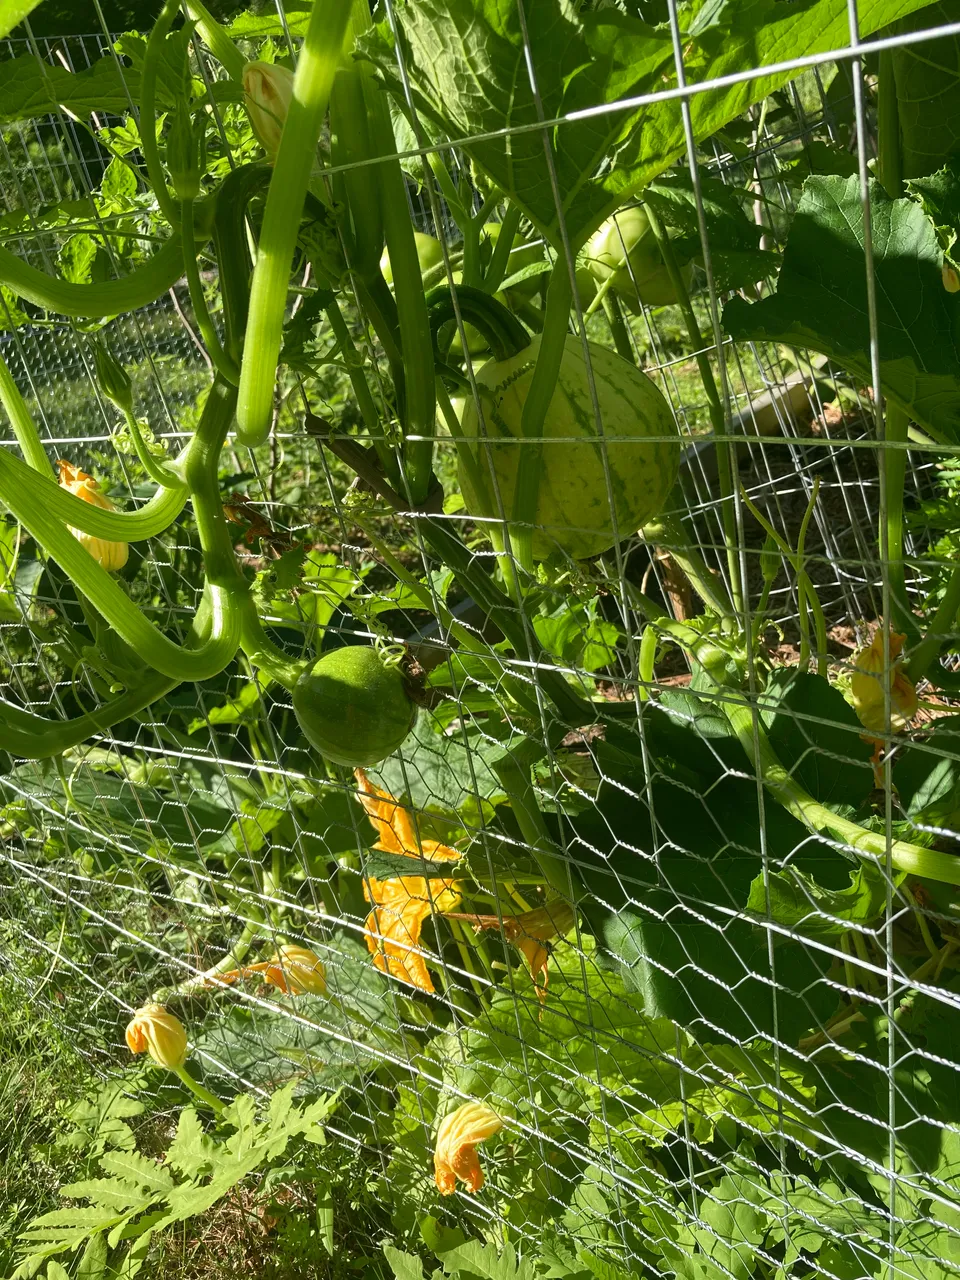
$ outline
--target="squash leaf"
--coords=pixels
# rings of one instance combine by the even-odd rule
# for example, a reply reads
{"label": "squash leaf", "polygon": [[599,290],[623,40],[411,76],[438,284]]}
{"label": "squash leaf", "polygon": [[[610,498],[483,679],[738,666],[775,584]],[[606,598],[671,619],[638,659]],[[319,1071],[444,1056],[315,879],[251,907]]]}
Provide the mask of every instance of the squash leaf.
{"label": "squash leaf", "polygon": [[[878,918],[885,909],[887,888],[885,879],[880,869],[871,864],[862,864],[851,872],[850,884],[844,889],[825,889],[810,876],[792,867],[782,872],[770,872],[766,881],[761,874],[752,883],[746,906],[747,911],[762,920],[770,919],[805,936],[822,939],[837,938],[853,925],[867,925]],[[766,907],[769,893],[769,915]]]}
{"label": "squash leaf", "polygon": [[[517,6],[497,0],[417,0],[398,9],[405,63],[412,80],[417,109],[452,139],[460,142],[473,161],[525,211],[555,248],[562,248],[561,213],[574,250],[630,195],[668,168],[686,149],[679,98],[633,104],[631,100],[678,88],[669,28],[651,26],[611,6],[590,13],[566,0],[525,0],[523,23]],[[796,7],[771,0],[743,0],[723,10],[723,21],[701,23],[687,50],[689,81],[704,81],[848,45],[850,36],[846,0],[819,0]],[[689,99],[695,136],[703,140],[792,78],[789,71],[751,78]],[[923,0],[862,0],[859,9],[861,35],[867,35],[923,6]],[[363,46],[402,103],[392,37],[384,24]],[[558,211],[544,157],[545,132],[563,206]],[[540,106],[532,91],[526,61],[525,28],[532,55]]]}
{"label": "squash leaf", "polygon": [[27,17],[40,2],[40,0],[3,0],[0,10],[0,39],[4,38]]}
{"label": "squash leaf", "polygon": [[[948,444],[960,442],[960,364],[955,335],[960,329],[960,295],[945,291],[942,276],[943,253],[933,221],[914,199],[891,199],[877,182],[871,182],[872,235],[882,391],[937,439]],[[839,363],[868,385],[871,381],[870,332],[864,240],[864,215],[859,178],[828,176],[808,179],[790,232],[776,294],[751,305],[735,297],[724,307],[723,326],[735,339],[776,341],[814,350]]]}

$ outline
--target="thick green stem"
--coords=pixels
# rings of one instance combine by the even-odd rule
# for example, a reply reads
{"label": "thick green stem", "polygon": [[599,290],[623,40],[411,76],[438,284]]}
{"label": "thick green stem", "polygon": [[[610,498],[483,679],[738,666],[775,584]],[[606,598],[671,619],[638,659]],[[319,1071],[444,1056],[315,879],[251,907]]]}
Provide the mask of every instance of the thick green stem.
{"label": "thick green stem", "polygon": [[124,417],[131,435],[138,458],[152,480],[162,488],[177,490],[186,490],[186,484],[182,474],[169,463],[154,457],[147,446],[135,415],[130,409],[123,409]]}
{"label": "thick green stem", "polygon": [[841,817],[811,797],[782,765],[761,726],[754,727],[755,714],[747,700],[728,695],[722,703],[727,719],[765,786],[786,810],[810,829],[827,834],[857,852],[882,862],[889,856],[892,865],[899,870],[954,885],[960,885],[960,858],[894,839],[888,846],[884,833],[868,831],[854,822]]}
{"label": "thick green stem", "polygon": [[[166,0],[147,40],[141,78],[139,123],[140,145],[150,183],[161,212],[168,222],[175,228],[179,225],[177,203],[168,189],[157,142],[156,89],[158,70],[164,51],[165,41],[180,7],[179,0]],[[189,241],[186,246],[186,254],[189,254]]]}
{"label": "thick green stem", "polygon": [[469,217],[462,228],[463,234],[462,263],[462,281],[465,286],[479,288],[482,283],[482,271],[480,259],[480,240],[482,224],[476,217]]}
{"label": "thick green stem", "polygon": [[907,675],[916,684],[927,675],[930,668],[937,659],[944,642],[954,630],[960,608],[960,567],[954,569],[947,584],[943,598],[922,640],[912,652],[906,668]]}
{"label": "thick green stem", "polygon": [[0,740],[4,749],[17,757],[28,759],[48,759],[59,755],[96,734],[104,734],[115,725],[137,714],[177,686],[178,680],[155,672],[147,674],[141,684],[102,704],[94,710],[63,721],[56,721],[37,716],[7,703],[0,702]]}
{"label": "thick green stem", "polygon": [[702,636],[689,625],[669,620],[653,602],[633,591],[631,597],[663,634],[671,637],[698,662],[717,687],[717,702],[766,789],[794,817],[810,829],[827,835],[858,853],[884,862],[888,855],[893,866],[901,871],[960,886],[960,858],[901,841],[892,841],[889,847],[884,833],[868,831],[854,822],[839,816],[809,795],[780,762],[749,699],[733,686],[727,673],[727,654],[710,639]]}
{"label": "thick green stem", "polygon": [[201,38],[213,55],[222,65],[232,80],[241,81],[246,61],[222,27],[199,0],[185,0],[185,7],[190,17],[195,21]]}
{"label": "thick green stem", "polygon": [[225,1111],[225,1104],[192,1077],[185,1066],[181,1066],[172,1070],[188,1088],[192,1092],[218,1115]]}
{"label": "thick green stem", "polygon": [[459,228],[469,219],[469,215],[461,203],[460,196],[450,174],[442,155],[438,152],[432,150],[427,157],[428,162],[437,180],[443,198],[446,203],[455,222]]}
{"label": "thick green stem", "polygon": [[541,472],[542,447],[540,443],[549,406],[557,387],[568,332],[572,290],[568,271],[554,269],[547,291],[544,325],[536,364],[523,407],[520,426],[521,439],[511,520],[510,540],[513,553],[521,568],[533,571],[533,533],[536,522]]}
{"label": "thick green stem", "polygon": [[[670,514],[662,514],[644,526],[640,532],[646,541],[664,547],[682,570],[704,603],[721,617],[729,617],[733,609],[723,581],[711,573],[696,548],[691,546],[683,531],[681,523]],[[672,505],[668,498],[667,508]]]}
{"label": "thick green stem", "polygon": [[34,422],[7,365],[0,355],[0,402],[5,410],[25,460],[30,467],[40,474],[49,477],[51,473],[51,467]]}
{"label": "thick green stem", "polygon": [[240,632],[232,623],[224,600],[215,592],[211,601],[214,611],[213,635],[204,649],[188,652],[167,639],[147,620],[114,579],[70,532],[51,509],[38,507],[19,484],[16,470],[10,465],[19,461],[0,451],[0,499],[32,537],[54,558],[76,586],[125,642],[135,649],[145,663],[175,679],[205,679],[220,671],[235,651]]}
{"label": "thick green stem", "polygon": [[185,199],[182,203],[182,222],[184,242],[184,263],[189,292],[196,322],[210,358],[218,372],[233,385],[238,385],[239,372],[233,360],[225,353],[207,305],[195,250],[194,221],[194,201]]}
{"label": "thick green stem", "polygon": [[402,421],[404,432],[405,477],[412,503],[419,506],[425,500],[431,486],[436,413],[434,356],[427,308],[403,173],[396,155],[396,147],[385,95],[371,85],[367,93],[372,139],[378,152],[387,158],[377,168],[384,233],[391,266],[397,310],[404,375],[404,394],[402,402]]}
{"label": "thick green stem", "polygon": [[342,50],[344,36],[351,9],[350,0],[328,0],[313,6],[294,81],[293,97],[283,130],[268,194],[256,263],[253,274],[249,318],[241,370],[236,433],[241,444],[261,445],[269,435],[288,284],[305,197],[324,114]]}
{"label": "thick green stem", "polygon": [[102,319],[127,312],[135,311],[155,301],[169,290],[183,274],[184,262],[183,246],[180,235],[176,233],[148,261],[121,279],[85,284],[69,282],[53,277],[25,263],[4,248],[0,247],[0,283],[28,302],[59,314],[77,318]]}
{"label": "thick green stem", "polygon": [[294,660],[268,638],[259,619],[252,597],[248,595],[243,598],[240,609],[240,646],[254,667],[291,692],[310,663],[307,659]]}
{"label": "thick green stem", "polygon": [[[186,489],[160,489],[139,511],[127,512],[110,511],[94,506],[60,486],[52,479],[40,474],[11,453],[0,450],[0,501],[5,501],[4,493],[18,491],[30,505],[45,509],[59,520],[90,535],[110,541],[137,542],[156,536],[166,530],[184,507],[187,497]],[[190,449],[189,444],[172,465],[179,470]]]}
{"label": "thick green stem", "polygon": [[569,863],[555,848],[538,805],[528,766],[522,764],[510,753],[506,753],[492,765],[511,801],[511,807],[522,834],[547,882],[563,899],[570,901],[573,897],[573,883]]}
{"label": "thick green stem", "polygon": [[602,305],[613,337],[615,348],[620,356],[632,364],[636,364],[636,357],[628,328],[624,319],[622,309],[615,290],[611,290],[604,294]]}
{"label": "thick green stem", "polygon": [[521,218],[521,212],[518,206],[510,204],[502,220],[497,240],[481,285],[487,292],[496,293],[507,273],[507,269]]}
{"label": "thick green stem", "polygon": [[[55,757],[98,733],[105,733],[114,726],[135,715],[181,683],[154,671],[146,674],[141,683],[91,711],[63,721],[55,721],[38,716],[7,703],[0,703],[0,741],[11,754],[30,759],[43,759]],[[191,631],[191,641],[200,646],[208,639],[210,628],[210,600],[205,596],[200,603]]]}
{"label": "thick green stem", "polygon": [[690,295],[670,239],[652,205],[646,205],[645,209],[677,297],[697,363],[708,405],[711,422],[714,431],[720,493],[720,511],[726,545],[726,555],[733,605],[737,612],[743,612],[743,596],[738,555],[739,540],[737,534],[734,504],[734,480],[736,457],[732,444],[722,439],[726,434],[726,425],[723,405],[698,321],[691,302]]}
{"label": "thick green stem", "polygon": [[[239,572],[226,529],[216,484],[218,457],[232,414],[236,394],[219,380],[213,386],[184,465],[184,473],[194,494],[212,479],[216,508],[195,500],[195,509],[203,552],[211,616],[210,636],[200,647],[188,648],[167,639],[140,611],[114,579],[61,522],[52,504],[45,506],[32,502],[27,487],[17,483],[24,473],[35,480],[40,478],[12,455],[0,450],[0,498],[21,524],[58,563],[78,589],[125,642],[136,651],[146,665],[175,680],[203,680],[219,673],[235,654],[240,639],[240,619],[236,603]],[[224,551],[229,552],[229,572]]]}

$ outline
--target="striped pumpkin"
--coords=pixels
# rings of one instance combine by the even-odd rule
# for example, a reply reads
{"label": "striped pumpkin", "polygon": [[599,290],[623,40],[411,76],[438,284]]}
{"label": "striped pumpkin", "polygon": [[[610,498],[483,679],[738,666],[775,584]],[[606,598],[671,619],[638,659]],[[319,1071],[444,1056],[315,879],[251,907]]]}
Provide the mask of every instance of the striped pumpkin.
{"label": "striped pumpkin", "polygon": [[[581,340],[573,335],[567,337],[558,382],[547,412],[540,461],[540,479],[532,553],[539,560],[559,551],[577,560],[601,554],[648,522],[661,510],[676,480],[680,455],[679,433],[672,411],[662,394],[645,374],[606,347],[588,344],[603,432],[598,427]],[[491,466],[507,517],[512,511],[520,447],[517,443],[524,401],[529,390],[540,343],[539,335],[520,353],[503,362],[489,361],[475,375],[483,409],[483,429],[473,399],[462,404],[461,421],[465,437],[475,440],[473,448],[492,499]],[[494,499],[485,511],[461,466],[459,479],[466,509],[473,515],[495,517],[498,509]]]}

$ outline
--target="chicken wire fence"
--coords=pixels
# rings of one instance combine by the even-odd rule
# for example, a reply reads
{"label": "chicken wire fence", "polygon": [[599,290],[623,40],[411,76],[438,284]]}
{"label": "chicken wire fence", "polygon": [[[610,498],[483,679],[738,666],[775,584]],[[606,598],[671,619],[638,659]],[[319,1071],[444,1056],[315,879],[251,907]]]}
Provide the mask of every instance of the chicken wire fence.
{"label": "chicken wire fence", "polygon": [[[562,860],[586,886],[574,912],[545,904],[525,824],[506,818],[497,757],[516,731],[505,676],[530,673],[488,630],[473,600],[448,597],[477,642],[467,698],[450,639],[399,580],[347,499],[350,477],[304,428],[304,413],[355,425],[337,374],[290,377],[265,450],[228,446],[220,482],[240,555],[281,631],[318,637],[321,650],[370,641],[406,645],[431,674],[433,694],[401,750],[368,774],[416,820],[408,830],[362,803],[356,778],[308,753],[283,691],[255,679],[241,660],[214,681],[180,686],[149,710],[51,761],[5,760],[0,957],[26,999],[44,1006],[101,1075],[128,1078],[122,1027],[148,998],[167,1002],[188,1024],[196,1068],[215,1092],[343,1091],[328,1140],[356,1152],[414,1213],[440,1213],[430,1165],[439,1107],[482,1096],[507,1119],[501,1140],[484,1151],[485,1189],[457,1200],[454,1220],[488,1237],[500,1224],[531,1257],[550,1222],[596,1274],[715,1276],[935,1277],[960,1271],[955,893],[948,886],[904,878],[889,856],[879,859],[868,911],[842,834],[818,837],[776,806],[722,730],[722,694],[695,680],[678,650],[660,649],[652,677],[641,678],[646,596],[681,623],[704,617],[675,548],[635,536],[543,580],[540,618],[569,680],[626,712],[609,731],[557,734],[544,714],[532,790]],[[841,154],[864,195],[877,144],[876,49],[860,49],[856,0],[850,0],[847,47],[796,61],[793,79],[726,129],[694,141],[679,41],[679,87],[648,98],[684,103],[689,173],[702,248],[693,307],[699,350],[676,305],[574,311],[593,341],[611,346],[615,326],[670,403],[684,442],[677,517],[728,594],[741,574],[746,631],[759,624],[770,670],[794,674],[811,660],[845,688],[856,652],[891,613],[889,567],[875,533],[885,506],[877,373],[885,335],[869,288],[873,377],[859,377],[789,342],[738,340],[725,333],[701,183],[720,181],[742,202],[769,251],[783,251],[805,176]],[[92,369],[96,325],[25,315],[6,289],[0,350],[36,415],[48,452],[110,477],[115,499],[149,495]],[[86,233],[62,234],[50,210],[100,191],[124,121],[64,111],[0,130],[1,243],[49,272],[76,269]],[[103,696],[103,678],[90,678],[90,616],[66,575],[5,525],[0,643],[4,699],[33,711],[64,713]],[[855,719],[830,702],[769,704],[755,662],[746,679],[751,703],[809,788],[842,808],[851,785],[890,851],[904,817],[891,763],[871,765]],[[210,371],[183,283],[154,305],[105,326],[113,352],[135,373],[139,410],[157,439],[183,444]],[[377,838],[382,852],[439,857],[455,845],[470,875],[502,894],[486,912],[464,906],[448,880],[422,880],[426,927],[376,968],[367,941],[376,930]],[[916,435],[907,459],[905,553],[911,602],[925,608],[950,567],[950,448]],[[192,613],[200,593],[196,536],[188,521],[146,544],[127,586],[153,620],[168,627]],[[913,824],[941,851],[954,848],[950,697],[925,686],[912,731],[937,812]],[[327,994],[282,995],[247,978],[219,988],[210,976],[261,961],[283,941],[310,948],[324,963]],[[111,54],[115,37],[32,38],[3,46],[76,72]],[[418,227],[449,242],[458,234],[427,166],[407,186]],[[149,191],[141,182],[120,212],[91,204],[101,272],[110,273],[111,220],[148,222]],[[453,442],[444,430],[436,439],[449,519],[488,558],[476,526],[455,501]],[[407,520],[401,561],[442,597],[450,586]],[[223,138],[237,131],[215,86],[223,72],[195,39],[193,56]],[[714,432],[698,359],[714,371],[727,435]],[[721,510],[720,470],[733,463],[733,542]],[[310,547],[296,591],[282,576],[292,549]],[[462,138],[448,156],[458,183],[472,177]],[[823,634],[806,647],[811,592],[822,610]],[[149,1089],[179,1106],[175,1083],[154,1073]],[[738,292],[752,301],[773,289],[770,277]],[[620,969],[601,953],[619,927]],[[527,932],[512,922],[542,907],[548,914]],[[561,151],[567,122],[543,120]],[[642,784],[623,767],[629,754],[643,762]],[[282,15],[276,50],[295,47]],[[792,890],[792,924],[773,909]],[[787,541],[786,551],[766,534],[756,511]],[[594,924],[613,903],[616,929]],[[536,38],[525,47],[536,84]],[[751,610],[767,585],[766,615]],[[832,282],[840,306],[849,282]]]}

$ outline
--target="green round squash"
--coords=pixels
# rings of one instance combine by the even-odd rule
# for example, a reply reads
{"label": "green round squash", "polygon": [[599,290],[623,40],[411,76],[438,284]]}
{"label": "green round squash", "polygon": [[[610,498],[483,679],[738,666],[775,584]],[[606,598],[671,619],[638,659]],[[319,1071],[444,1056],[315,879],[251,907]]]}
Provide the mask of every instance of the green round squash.
{"label": "green round squash", "polygon": [[[543,559],[558,550],[577,560],[599,555],[649,521],[661,510],[675,482],[680,460],[679,432],[670,406],[652,381],[636,367],[605,347],[590,343],[589,349],[606,445],[600,443],[581,340],[571,334],[566,340],[558,381],[546,415],[544,437],[555,438],[541,446],[540,480],[533,545],[534,558]],[[483,476],[487,476],[492,462],[505,510],[511,512],[516,483],[519,449],[511,440],[519,437],[522,412],[541,342],[539,335],[522,352],[502,362],[489,361],[476,374],[489,444],[476,447],[475,455]],[[485,511],[462,466],[458,475],[467,511],[477,516],[496,517],[497,507]],[[475,401],[464,401],[460,420],[467,440],[482,435]],[[616,519],[616,534],[602,456],[606,450]]]}
{"label": "green round squash", "polygon": [[293,690],[293,706],[299,724],[306,738],[328,760],[354,768],[373,766],[397,750],[413,727],[418,710],[407,694],[402,673],[397,665],[386,662],[378,650],[368,646],[348,646],[323,655],[301,675]]}
{"label": "green round squash", "polygon": [[[531,244],[515,241],[509,256],[504,279],[527,267],[544,261],[543,247],[539,244]],[[544,275],[535,275],[504,291],[502,295],[508,306],[515,301],[530,301],[538,294],[544,279]],[[490,223],[485,226],[481,243],[481,258],[484,263],[488,264],[498,241],[501,230],[501,223]]]}
{"label": "green round squash", "polygon": [[[639,313],[641,303],[650,306],[676,305],[679,299],[662,256],[646,212],[641,206],[635,206],[621,211],[603,223],[588,243],[585,258],[587,268],[600,286],[613,276],[612,284],[627,307]],[[681,270],[688,290],[693,280],[693,265],[688,262],[681,262]]]}
{"label": "green round squash", "polygon": [[[415,231],[414,236],[418,261],[422,275],[441,265],[444,261],[442,244],[435,236]],[[388,248],[384,248],[380,263],[381,272],[388,285],[393,285],[393,275]]]}

